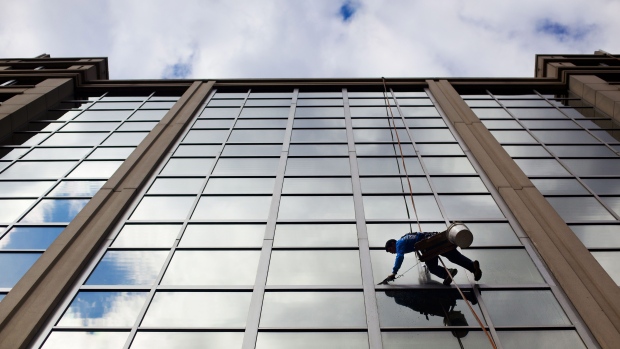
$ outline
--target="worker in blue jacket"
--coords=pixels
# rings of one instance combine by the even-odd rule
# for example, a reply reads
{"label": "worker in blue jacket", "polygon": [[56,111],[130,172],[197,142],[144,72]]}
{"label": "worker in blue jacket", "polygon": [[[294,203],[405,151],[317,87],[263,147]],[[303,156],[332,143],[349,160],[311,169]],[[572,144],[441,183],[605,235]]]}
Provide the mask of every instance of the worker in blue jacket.
{"label": "worker in blue jacket", "polygon": [[[409,233],[400,238],[399,240],[391,239],[386,242],[385,247],[386,252],[396,254],[395,262],[393,267],[392,274],[387,277],[385,281],[393,281],[396,277],[396,275],[402,264],[406,253],[414,252],[416,243],[421,240],[428,237],[432,233],[422,232]],[[478,261],[472,261],[468,258],[460,253],[456,248],[440,255],[444,256],[453,263],[463,267],[473,273],[475,281],[480,280],[482,272]],[[431,273],[444,280],[443,285],[450,285],[452,280],[444,268],[438,265],[438,257],[434,257],[425,262],[428,269]],[[448,269],[453,278],[457,273],[458,269]]]}

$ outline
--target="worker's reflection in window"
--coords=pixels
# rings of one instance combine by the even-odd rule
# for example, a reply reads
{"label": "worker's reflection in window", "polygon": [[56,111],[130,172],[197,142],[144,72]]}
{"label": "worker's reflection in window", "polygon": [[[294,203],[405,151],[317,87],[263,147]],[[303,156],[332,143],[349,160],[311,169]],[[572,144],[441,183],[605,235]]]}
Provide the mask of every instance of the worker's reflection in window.
{"label": "worker's reflection in window", "polygon": [[[455,309],[458,300],[463,299],[456,289],[445,290],[435,289],[429,290],[389,290],[385,291],[385,295],[394,299],[397,304],[408,308],[425,316],[428,321],[430,316],[442,317],[444,325],[449,327],[454,326],[469,326],[465,316],[461,311]],[[463,290],[463,293],[469,302],[474,305],[477,304],[477,299],[471,290]],[[451,331],[456,338],[463,338],[469,333],[468,329],[456,329]]]}

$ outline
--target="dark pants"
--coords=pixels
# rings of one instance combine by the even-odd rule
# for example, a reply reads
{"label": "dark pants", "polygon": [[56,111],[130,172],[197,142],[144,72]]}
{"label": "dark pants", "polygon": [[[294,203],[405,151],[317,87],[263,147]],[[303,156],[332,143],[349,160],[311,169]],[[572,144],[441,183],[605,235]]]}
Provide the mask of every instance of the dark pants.
{"label": "dark pants", "polygon": [[[470,259],[463,255],[456,249],[446,252],[441,255],[444,256],[451,262],[460,266],[468,270],[473,273],[474,271],[473,263]],[[443,266],[438,264],[438,257],[433,257],[435,258],[430,259],[425,262],[430,272],[435,275],[444,280],[448,275]]]}

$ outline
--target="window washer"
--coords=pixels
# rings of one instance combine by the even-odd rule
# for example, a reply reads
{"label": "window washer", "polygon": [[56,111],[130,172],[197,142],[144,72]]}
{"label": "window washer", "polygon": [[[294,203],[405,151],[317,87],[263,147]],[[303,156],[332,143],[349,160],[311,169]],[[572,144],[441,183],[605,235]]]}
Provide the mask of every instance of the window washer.
{"label": "window washer", "polygon": [[[385,251],[396,255],[394,266],[391,274],[383,281],[392,281],[396,279],[396,275],[403,262],[405,253],[415,252],[415,243],[432,235],[432,233],[424,232],[417,232],[415,233],[409,233],[400,238],[399,240],[391,239],[386,242],[385,247]],[[463,267],[473,273],[475,281],[480,280],[482,272],[478,261],[472,261],[460,253],[456,248],[441,254],[453,263]],[[452,280],[444,268],[438,266],[438,256],[425,261],[428,271],[440,278],[444,279],[443,284],[449,286]],[[458,269],[448,269],[453,278],[457,273]]]}

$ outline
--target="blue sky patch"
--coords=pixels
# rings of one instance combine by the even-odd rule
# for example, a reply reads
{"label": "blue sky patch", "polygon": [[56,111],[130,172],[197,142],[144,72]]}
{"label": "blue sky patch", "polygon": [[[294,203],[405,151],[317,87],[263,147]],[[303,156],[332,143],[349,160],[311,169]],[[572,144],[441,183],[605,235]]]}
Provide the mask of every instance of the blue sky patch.
{"label": "blue sky patch", "polygon": [[537,23],[536,28],[537,32],[553,36],[561,42],[569,40],[582,40],[594,29],[595,25],[584,25],[572,26],[553,21],[549,18],[545,18]]}
{"label": "blue sky patch", "polygon": [[171,65],[166,66],[163,73],[162,78],[165,79],[184,79],[190,76],[192,72],[192,63],[186,63],[178,62],[178,63]]}
{"label": "blue sky patch", "polygon": [[346,0],[340,8],[339,11],[339,15],[341,16],[342,20],[346,22],[351,20],[351,19],[358,9],[360,5],[356,2],[351,0]]}

